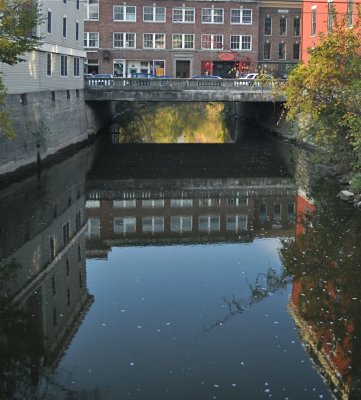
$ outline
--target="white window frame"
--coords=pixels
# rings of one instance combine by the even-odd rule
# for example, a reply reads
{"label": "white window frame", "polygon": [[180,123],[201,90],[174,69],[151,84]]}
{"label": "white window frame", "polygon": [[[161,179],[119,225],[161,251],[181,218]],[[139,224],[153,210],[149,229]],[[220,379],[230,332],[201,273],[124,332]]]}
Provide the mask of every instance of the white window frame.
{"label": "white window frame", "polygon": [[[233,25],[252,25],[253,21],[253,10],[251,9],[245,9],[242,8],[238,9],[231,9],[230,12],[230,23]],[[244,12],[246,11],[250,11],[251,15],[251,21],[249,22],[245,22],[244,19],[245,19]],[[239,22],[233,20],[238,18],[237,17],[237,16],[231,14],[235,13],[235,12],[239,13]]]}
{"label": "white window frame", "polygon": [[[248,217],[247,215],[239,214],[228,214],[230,215],[226,215],[226,230],[228,231],[237,232],[247,230],[248,224]],[[233,221],[231,222],[228,220],[233,219],[234,219],[234,223]]]}
{"label": "white window frame", "polygon": [[[142,220],[142,232],[147,233],[160,233],[164,232],[164,217],[162,216],[149,216],[147,217],[143,217]],[[145,221],[150,222],[152,223],[147,225],[151,226],[149,230],[148,228],[144,229],[145,225],[144,226]],[[159,225],[160,229],[155,229],[155,227],[158,227]]]}
{"label": "white window frame", "polygon": [[[193,228],[193,221],[192,216],[184,215],[178,215],[174,216],[171,216],[170,223],[170,231],[174,233],[192,232]],[[187,224],[185,224],[185,221],[187,221]]]}
{"label": "white window frame", "polygon": [[[219,232],[220,230],[220,216],[218,215],[200,215],[198,218],[198,228],[199,232]],[[211,219],[216,219],[216,223],[215,224],[216,228],[214,228],[212,224]]]}
{"label": "white window frame", "polygon": [[96,217],[89,217],[87,223],[87,237],[91,239],[92,238],[100,238],[101,229],[100,218]]}
{"label": "white window frame", "polygon": [[[126,48],[135,49],[136,47],[136,33],[132,32],[113,32],[113,48]],[[123,42],[123,46],[117,46],[116,43],[116,35],[120,35],[123,37],[119,39],[118,40],[118,41]],[[133,39],[131,41],[135,44],[132,46],[127,46],[127,43],[131,42],[129,38],[127,38],[127,35],[133,35]]]}
{"label": "white window frame", "polygon": [[87,21],[98,21],[99,19],[99,0],[95,3],[90,4],[89,1],[90,0],[86,0],[85,3],[85,13],[84,20]]}
{"label": "white window frame", "polygon": [[113,200],[113,208],[135,208],[136,206],[136,199],[126,199],[122,200]]}
{"label": "white window frame", "polygon": [[[143,6],[143,22],[148,23],[162,23],[166,22],[166,9],[165,7],[153,6]],[[146,20],[145,17],[145,9],[152,9],[152,20]],[[157,10],[159,9],[163,10],[163,14],[159,14],[162,15],[163,15],[163,19],[159,20],[157,20]]]}
{"label": "white window frame", "polygon": [[193,199],[171,199],[171,203],[170,204],[171,208],[178,208],[189,207],[193,207]]}
{"label": "white window frame", "polygon": [[[165,50],[166,46],[166,34],[164,33],[143,33],[143,49],[152,49],[161,50]],[[157,48],[156,45],[156,35],[163,35],[164,39],[164,47],[161,47]],[[146,47],[145,44],[145,35],[152,35],[152,39],[153,47]]]}
{"label": "white window frame", "polygon": [[[195,42],[195,36],[194,34],[182,33],[173,33],[172,36],[172,49],[179,50],[194,50]],[[192,38],[192,47],[185,47],[186,42],[185,39],[186,36],[191,36]],[[181,47],[175,47],[174,44],[175,36],[180,36],[181,41]]]}
{"label": "white window frame", "polygon": [[[195,22],[195,8],[191,7],[187,7],[183,6],[185,7],[174,7],[172,10],[172,22],[175,23],[179,23],[194,24]],[[192,19],[191,21],[186,21],[186,12],[188,11],[192,11],[193,14]],[[181,20],[175,20],[175,11],[181,11]]]}
{"label": "white window frame", "polygon": [[[129,233],[136,233],[136,217],[134,216],[125,216],[123,217],[117,217],[113,218],[113,232],[116,233],[120,233],[124,234]],[[118,223],[121,222],[122,228],[123,229],[118,229]],[[128,228],[130,227],[131,229]]]}
{"label": "white window frame", "polygon": [[[231,50],[242,51],[252,51],[252,36],[250,35],[231,35],[230,38],[230,48]],[[232,47],[232,39],[233,37],[237,37],[239,38],[239,42],[240,48],[237,49],[237,48]],[[250,38],[250,43],[249,48],[246,48],[244,47],[243,38],[247,38],[245,37]]]}
{"label": "white window frame", "polygon": [[[88,49],[95,49],[99,48],[99,32],[84,32],[84,48]],[[97,39],[95,39],[96,40],[97,44],[94,46],[89,46],[90,40],[90,34],[95,34],[97,35]],[[91,40],[95,40],[93,39],[91,39]]]}
{"label": "white window frame", "polygon": [[[136,22],[136,6],[124,5],[114,5],[113,8],[113,21],[130,22]],[[115,18],[116,9],[118,8],[123,8],[123,19],[121,19]],[[128,13],[127,10],[131,8],[132,9],[134,9],[134,13]],[[134,14],[134,19],[129,19],[128,20],[129,16],[133,16]]]}
{"label": "white window frame", "polygon": [[164,199],[144,199],[146,200],[142,200],[142,208],[164,208]]}
{"label": "white window frame", "polygon": [[[280,16],[279,32],[279,36],[287,36],[288,23],[287,18],[286,16]],[[285,21],[285,28],[284,33],[281,33],[281,21]]]}
{"label": "white window frame", "polygon": [[[202,34],[201,37],[201,49],[204,50],[223,50],[224,46],[224,37],[223,35],[215,34]],[[214,47],[214,42],[215,44],[214,37],[217,36],[218,36],[222,38],[222,47],[218,48],[219,47]],[[210,36],[211,38],[210,43],[211,41],[211,47],[203,47],[203,43],[204,43],[203,37],[205,37],[206,36]]]}
{"label": "white window frame", "polygon": [[[60,55],[60,77],[63,78],[67,78],[68,76],[68,56],[66,55]],[[65,60],[65,64],[64,62]]]}
{"label": "white window frame", "polygon": [[[224,9],[222,8],[202,8],[201,20],[202,24],[224,24]],[[222,21],[220,22],[214,22],[215,17],[220,17],[217,15],[215,15],[215,11],[219,11],[220,9],[222,12]],[[206,11],[211,11],[210,14],[210,21],[204,21],[204,19],[209,17],[208,15],[204,15]]]}

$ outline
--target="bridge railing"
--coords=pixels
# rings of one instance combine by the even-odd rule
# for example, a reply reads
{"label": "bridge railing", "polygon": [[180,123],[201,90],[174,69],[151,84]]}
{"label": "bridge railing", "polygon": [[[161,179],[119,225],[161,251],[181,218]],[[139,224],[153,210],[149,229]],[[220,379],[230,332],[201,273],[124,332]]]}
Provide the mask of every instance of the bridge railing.
{"label": "bridge railing", "polygon": [[280,80],[258,81],[246,79],[195,79],[189,78],[185,79],[179,78],[85,78],[84,88],[88,89],[101,90],[106,88],[111,89],[119,89],[124,91],[145,90],[162,90],[166,91],[173,90],[236,90],[245,91],[254,90],[259,91],[266,90],[270,90],[278,85],[282,84],[285,80]]}

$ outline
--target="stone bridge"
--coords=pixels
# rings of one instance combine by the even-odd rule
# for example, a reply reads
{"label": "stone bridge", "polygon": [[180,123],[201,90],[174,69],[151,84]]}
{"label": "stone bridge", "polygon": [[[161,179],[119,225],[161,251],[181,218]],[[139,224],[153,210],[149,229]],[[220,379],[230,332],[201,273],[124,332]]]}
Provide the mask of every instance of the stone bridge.
{"label": "stone bridge", "polygon": [[261,82],[256,82],[251,80],[231,79],[202,79],[158,78],[86,78],[84,85],[84,95],[86,101],[138,101],[171,102],[224,102],[228,101],[235,102],[285,102],[284,96],[277,90],[283,82],[282,80],[276,80]]}

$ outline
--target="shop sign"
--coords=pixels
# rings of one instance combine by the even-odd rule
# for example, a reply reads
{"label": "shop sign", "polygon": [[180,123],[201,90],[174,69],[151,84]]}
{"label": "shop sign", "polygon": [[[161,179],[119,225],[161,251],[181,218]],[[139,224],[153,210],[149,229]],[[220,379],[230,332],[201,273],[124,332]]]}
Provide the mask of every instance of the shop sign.
{"label": "shop sign", "polygon": [[235,57],[233,53],[220,53],[219,56],[219,60],[224,61],[230,61],[234,60]]}

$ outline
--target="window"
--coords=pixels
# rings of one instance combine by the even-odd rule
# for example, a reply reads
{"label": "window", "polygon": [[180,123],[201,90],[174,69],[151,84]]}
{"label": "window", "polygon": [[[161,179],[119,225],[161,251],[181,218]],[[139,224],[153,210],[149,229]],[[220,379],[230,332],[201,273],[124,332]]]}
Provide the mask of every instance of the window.
{"label": "window", "polygon": [[69,241],[70,235],[70,226],[69,222],[68,222],[63,225],[63,243],[64,247]]}
{"label": "window", "polygon": [[192,207],[193,205],[193,200],[191,199],[171,199],[171,206],[172,208],[176,208],[181,207],[181,208],[186,207]]}
{"label": "window", "polygon": [[192,34],[173,34],[172,39],[172,48],[175,49],[194,49],[194,35]]}
{"label": "window", "polygon": [[271,44],[270,42],[266,42],[265,44],[264,42],[263,54],[263,58],[264,60],[268,60],[271,59]]}
{"label": "window", "polygon": [[63,55],[61,55],[61,74],[60,72],[61,77],[67,77],[68,75],[67,67],[67,63],[68,61],[67,56]]}
{"label": "window", "polygon": [[219,198],[206,198],[202,199],[202,198],[198,200],[199,207],[215,207],[220,206],[221,202],[221,199]]}
{"label": "window", "polygon": [[146,22],[165,22],[165,7],[149,7],[145,6],[144,8],[143,6],[143,21]]}
{"label": "window", "polygon": [[98,218],[88,218],[88,222],[87,226],[88,230],[87,231],[87,236],[89,239],[94,238],[99,238],[100,236],[100,219]]}
{"label": "window", "polygon": [[250,9],[233,9],[230,11],[231,15],[230,20],[231,20],[231,24],[252,24],[252,10]]}
{"label": "window", "polygon": [[164,200],[162,199],[156,199],[152,200],[151,199],[147,200],[142,200],[142,207],[145,208],[163,208],[164,206]]}
{"label": "window", "polygon": [[219,231],[220,229],[220,216],[211,216],[206,215],[208,216],[199,216],[199,230],[200,232]]}
{"label": "window", "polygon": [[79,288],[81,289],[83,286],[83,281],[82,274],[83,273],[79,272]]}
{"label": "window", "polygon": [[300,56],[300,44],[298,43],[294,43],[293,46],[293,59],[298,60],[299,60]]}
{"label": "window", "polygon": [[80,58],[78,57],[74,57],[73,62],[73,73],[74,77],[79,77],[80,75]]}
{"label": "window", "polygon": [[75,41],[79,41],[79,23],[80,22],[76,21],[75,26]]}
{"label": "window", "polygon": [[279,24],[280,22],[279,31],[279,35],[284,36],[288,35],[287,34],[287,21],[286,17],[282,16],[280,18]]}
{"label": "window", "polygon": [[48,10],[47,15],[47,33],[51,34],[52,32],[52,11],[50,10]]}
{"label": "window", "polygon": [[259,217],[261,221],[263,221],[267,219],[267,205],[265,204],[260,204],[259,209]]}
{"label": "window", "polygon": [[66,38],[67,36],[67,17],[63,16],[63,29],[62,27],[63,37]]}
{"label": "window", "polygon": [[333,27],[334,19],[335,15],[335,11],[333,1],[328,0],[328,13],[327,24],[327,28],[328,32],[331,32]]}
{"label": "window", "polygon": [[71,98],[70,94],[70,90],[68,89],[67,88],[66,93],[67,100],[70,100],[70,96]]}
{"label": "window", "polygon": [[300,20],[297,16],[295,19],[294,17],[293,31],[293,35],[296,36],[300,36]]}
{"label": "window", "polygon": [[120,6],[121,5],[117,5],[113,7],[113,20],[116,21],[122,21],[135,22],[136,20],[136,7],[134,6],[128,6],[124,5]]}
{"label": "window", "polygon": [[354,0],[347,0],[347,21],[349,26],[352,26],[353,24],[353,20],[354,4]]}
{"label": "window", "polygon": [[176,232],[180,233],[185,232],[191,232],[192,230],[192,216],[171,216],[170,227],[171,232]]}
{"label": "window", "polygon": [[99,0],[86,0],[85,3],[85,20],[98,20],[99,18]]}
{"label": "window", "polygon": [[77,248],[78,261],[80,262],[82,258],[81,252],[81,248],[79,244]]}
{"label": "window", "polygon": [[70,263],[68,258],[66,258],[65,267],[66,265],[66,276],[68,276],[69,278],[70,272]]}
{"label": "window", "polygon": [[267,35],[272,35],[272,20],[270,16],[266,16],[264,22],[264,34]]}
{"label": "window", "polygon": [[113,34],[113,47],[116,48],[135,48],[136,46],[136,35],[135,33],[115,32]]}
{"label": "window", "polygon": [[285,43],[279,43],[279,50],[278,59],[281,60],[285,60],[286,58],[286,47]]}
{"label": "window", "polygon": [[203,8],[202,11],[202,23],[206,23],[223,24],[224,18],[224,11],[223,9],[213,8]]}
{"label": "window", "polygon": [[247,224],[248,218],[247,220],[247,215],[227,215],[226,218],[226,230],[228,231],[237,232],[248,229],[247,228]]}
{"label": "window", "polygon": [[227,206],[236,206],[238,207],[242,205],[247,205],[248,203],[248,198],[246,197],[240,197],[236,196],[238,197],[231,197],[227,198]]}
{"label": "window", "polygon": [[47,53],[47,58],[46,60],[47,64],[46,69],[47,73],[46,73],[48,77],[52,76],[52,55],[51,53]]}
{"label": "window", "polygon": [[214,50],[219,49],[223,49],[223,35],[203,34],[202,37],[202,41],[201,45],[202,49],[210,49]]}
{"label": "window", "polygon": [[163,33],[146,33],[144,34],[143,35],[143,48],[148,49],[146,48],[153,49],[165,49],[165,34]]}
{"label": "window", "polygon": [[113,208],[135,208],[136,206],[136,199],[132,199],[130,200],[114,200],[113,203]]}
{"label": "window", "polygon": [[316,34],[316,14],[317,8],[315,7],[312,8],[311,19],[311,36],[315,36]]}
{"label": "window", "polygon": [[242,36],[231,35],[230,39],[231,49],[232,50],[243,50],[248,51],[252,49],[252,45],[250,44],[252,43],[250,35],[240,35]]}
{"label": "window", "polygon": [[50,236],[49,239],[49,252],[50,260],[53,260],[55,257],[55,240],[54,236]]}
{"label": "window", "polygon": [[195,19],[195,9],[193,8],[181,7],[183,8],[173,8],[173,22],[176,23],[194,23]]}
{"label": "window", "polygon": [[99,33],[97,32],[84,32],[84,47],[87,48],[98,48],[99,46]]}
{"label": "window", "polygon": [[63,0],[63,3],[66,4],[67,4],[67,0]]}
{"label": "window", "polygon": [[56,293],[56,284],[55,275],[53,275],[51,281],[52,293],[53,297]]}
{"label": "window", "polygon": [[71,304],[71,300],[70,289],[67,289],[67,306],[69,307]]}
{"label": "window", "polygon": [[124,233],[122,234],[129,233],[135,233],[136,231],[136,217],[120,217],[118,218],[114,218],[113,223],[113,229],[114,233]]}
{"label": "window", "polygon": [[162,217],[153,216],[149,217],[143,217],[142,222],[142,228],[143,232],[164,232],[164,218]]}
{"label": "window", "polygon": [[281,218],[281,204],[274,204],[274,213],[273,218],[279,221]]}
{"label": "window", "polygon": [[76,10],[80,10],[80,0],[76,0]]}

